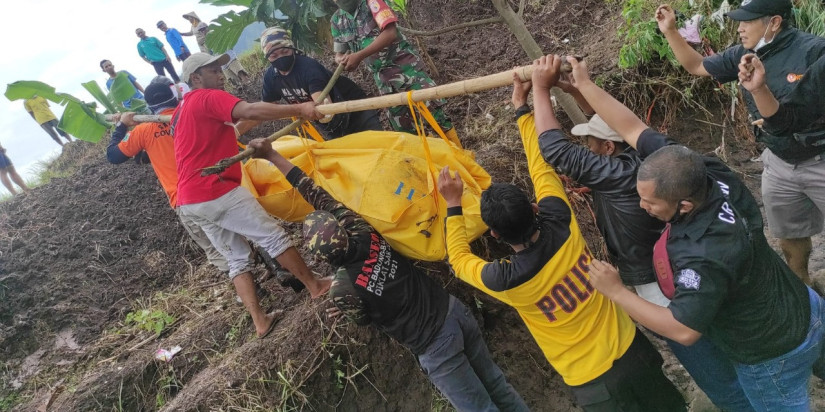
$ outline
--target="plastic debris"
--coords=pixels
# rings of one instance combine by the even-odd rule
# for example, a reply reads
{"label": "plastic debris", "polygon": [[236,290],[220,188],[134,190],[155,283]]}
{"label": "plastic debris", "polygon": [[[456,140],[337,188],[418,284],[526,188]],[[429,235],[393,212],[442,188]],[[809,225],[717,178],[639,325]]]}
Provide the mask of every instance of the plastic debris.
{"label": "plastic debris", "polygon": [[178,353],[182,350],[182,346],[175,346],[169,350],[163,349],[161,348],[156,351],[155,355],[155,359],[162,361],[168,362]]}

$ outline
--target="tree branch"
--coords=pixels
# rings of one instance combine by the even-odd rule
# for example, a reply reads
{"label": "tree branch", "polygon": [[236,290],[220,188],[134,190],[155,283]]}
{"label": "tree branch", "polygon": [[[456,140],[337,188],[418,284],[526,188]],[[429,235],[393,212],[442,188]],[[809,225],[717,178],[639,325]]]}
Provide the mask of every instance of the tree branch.
{"label": "tree branch", "polygon": [[434,36],[457,30],[477,26],[505,22],[501,16],[462,23],[431,31],[422,31],[404,27],[398,26],[403,32],[409,34],[417,36]]}

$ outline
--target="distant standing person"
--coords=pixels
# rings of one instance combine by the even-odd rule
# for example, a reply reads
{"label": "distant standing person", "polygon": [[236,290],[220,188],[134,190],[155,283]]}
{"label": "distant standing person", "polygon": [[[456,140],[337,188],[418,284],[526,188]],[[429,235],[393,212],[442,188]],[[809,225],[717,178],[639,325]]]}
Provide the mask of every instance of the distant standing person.
{"label": "distant standing person", "polygon": [[[372,74],[381,95],[435,87],[436,84],[427,73],[422,61],[412,46],[396,26],[397,17],[383,0],[336,0],[339,10],[334,13],[331,19],[331,29],[336,62],[344,65],[347,71],[355,70],[363,60]],[[410,133],[416,133],[414,122],[409,108],[405,105],[389,108],[389,119],[393,129]],[[444,100],[440,99],[427,102],[434,117],[449,139],[460,146],[460,142],[452,123],[443,110]]]}
{"label": "distant standing person", "polygon": [[205,44],[206,36],[209,32],[209,28],[207,24],[201,21],[194,11],[184,14],[182,17],[191,23],[192,26],[189,32],[181,33],[182,36],[190,36],[194,35],[197,43],[201,52],[211,54],[211,52]]}
{"label": "distant standing person", "polygon": [[157,24],[157,27],[164,32],[168,43],[175,54],[177,60],[182,62],[191,55],[190,51],[184,42],[179,31],[174,28],[168,28],[164,21],[160,20]]}
{"label": "distant standing person", "polygon": [[11,181],[14,181],[24,192],[28,192],[31,190],[25,183],[16,171],[12,163],[6,154],[6,149],[0,145],[0,181],[12,195],[17,195],[17,192],[12,185]]}
{"label": "distant standing person", "polygon": [[119,72],[124,72],[136,90],[135,94],[128,100],[123,101],[122,103],[124,107],[129,108],[131,99],[144,99],[144,94],[143,96],[144,89],[137,81],[135,77],[129,72],[124,70],[115,72],[113,64],[110,60],[105,59],[100,62],[100,66],[104,73],[108,73],[109,77],[106,81],[106,86],[108,90],[111,90],[114,80]]}
{"label": "distant standing person", "polygon": [[141,39],[137,45],[139,55],[148,63],[152,65],[159,76],[164,76],[164,69],[168,72],[171,77],[177,84],[180,80],[162,43],[156,37],[148,37],[141,27],[136,30],[136,35]]}
{"label": "distant standing person", "polygon": [[60,146],[64,145],[58,135],[63,136],[69,143],[71,140],[70,136],[65,132],[59,129],[57,119],[53,112],[49,109],[49,104],[47,100],[40,96],[34,95],[33,97],[24,101],[24,107],[32,117]]}

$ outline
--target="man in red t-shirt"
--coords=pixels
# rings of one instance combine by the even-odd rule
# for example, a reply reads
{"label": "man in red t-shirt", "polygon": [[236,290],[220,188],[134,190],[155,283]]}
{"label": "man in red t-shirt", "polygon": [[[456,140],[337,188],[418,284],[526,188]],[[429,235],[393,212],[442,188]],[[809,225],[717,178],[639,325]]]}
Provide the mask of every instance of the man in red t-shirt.
{"label": "man in red t-shirt", "polygon": [[[193,241],[204,250],[210,263],[224,273],[229,273],[229,268],[226,259],[217,251],[201,228],[196,224],[180,214],[177,204],[177,185],[178,179],[174,153],[174,141],[168,124],[160,122],[150,122],[138,124],[134,119],[135,112],[126,112],[121,114],[116,114],[114,120],[117,124],[107,150],[107,159],[114,164],[120,164],[133,157],[140,162],[143,154],[148,155],[155,173],[169,200],[171,206],[176,212],[181,222]],[[145,100],[153,114],[164,115],[171,115],[177,106],[178,99],[169,84],[172,80],[158,75],[145,90]],[[135,127],[132,131],[128,132],[129,127]]]}
{"label": "man in red t-shirt", "polygon": [[304,284],[313,298],[322,296],[330,289],[331,278],[317,279],[306,265],[285,231],[260,205],[247,189],[240,186],[242,174],[240,164],[235,164],[219,175],[201,176],[201,170],[237,153],[236,136],[233,124],[239,119],[272,120],[289,117],[299,117],[310,120],[321,119],[322,115],[315,110],[314,103],[291,105],[280,105],[262,102],[248,103],[222,90],[225,80],[221,67],[229,61],[229,55],[212,56],[205,53],[195,53],[184,62],[182,78],[193,88],[184,98],[173,115],[171,125],[174,135],[174,146],[178,177],[178,203],[181,215],[190,219],[201,227],[218,250],[228,261],[229,273],[238,294],[251,316],[259,337],[266,336],[277,321],[274,314],[266,314],[260,307],[250,269],[254,263],[247,239],[257,243]]}

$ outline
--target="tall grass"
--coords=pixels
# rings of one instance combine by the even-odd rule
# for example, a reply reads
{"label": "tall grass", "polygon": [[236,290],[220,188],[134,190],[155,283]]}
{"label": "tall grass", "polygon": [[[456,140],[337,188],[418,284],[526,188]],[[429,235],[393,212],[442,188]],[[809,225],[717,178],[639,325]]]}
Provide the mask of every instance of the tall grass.
{"label": "tall grass", "polygon": [[796,27],[803,31],[811,33],[820,36],[825,36],[825,5],[822,0],[796,0],[794,3],[794,10],[793,10]]}

